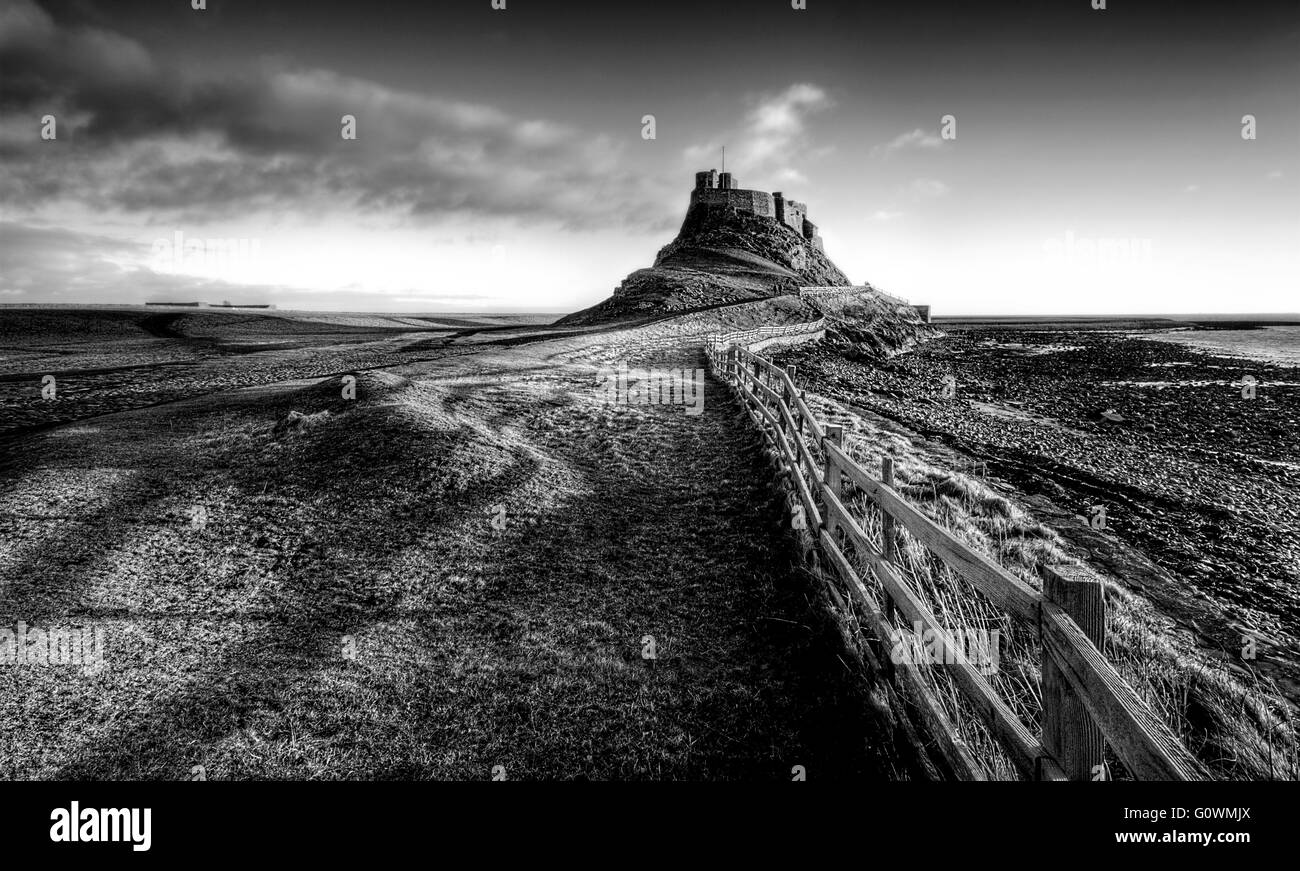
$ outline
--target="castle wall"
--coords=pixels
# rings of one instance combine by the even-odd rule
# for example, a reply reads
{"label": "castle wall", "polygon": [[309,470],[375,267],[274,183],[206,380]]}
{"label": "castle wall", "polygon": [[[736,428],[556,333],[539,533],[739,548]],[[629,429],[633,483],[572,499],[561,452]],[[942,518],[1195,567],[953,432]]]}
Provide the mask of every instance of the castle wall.
{"label": "castle wall", "polygon": [[823,250],[822,243],[817,231],[817,226],[810,221],[804,218],[802,225],[802,235],[815,247],[819,250]]}
{"label": "castle wall", "polygon": [[806,217],[806,207],[801,203],[791,201],[786,203],[786,212],[785,223],[798,233],[802,233],[803,227]]}
{"label": "castle wall", "polygon": [[787,199],[779,192],[774,193],[775,217],[798,233],[803,234],[803,226],[806,216],[806,207],[803,203]]}
{"label": "castle wall", "polygon": [[691,197],[691,206],[699,204],[727,207],[764,217],[775,218],[775,208],[772,194],[762,191],[738,189],[706,189],[693,190]]}

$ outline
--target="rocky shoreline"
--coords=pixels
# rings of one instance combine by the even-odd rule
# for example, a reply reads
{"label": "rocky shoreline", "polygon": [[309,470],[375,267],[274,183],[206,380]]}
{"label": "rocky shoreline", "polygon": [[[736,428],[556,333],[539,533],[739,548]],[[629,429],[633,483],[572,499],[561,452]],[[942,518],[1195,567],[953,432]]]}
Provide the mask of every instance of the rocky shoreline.
{"label": "rocky shoreline", "polygon": [[[951,462],[1007,491],[1064,535],[1079,558],[1146,596],[1204,651],[1245,677],[1253,669],[1275,680],[1294,704],[1300,695],[1300,441],[1300,370],[1211,353],[1184,345],[1144,339],[1158,323],[1018,324],[950,324],[946,335],[884,362],[821,345],[790,349],[777,356],[781,364],[798,366],[801,382],[946,451]],[[1255,639],[1257,659],[1241,659],[1246,637]],[[1243,375],[1256,379],[1252,397],[1247,399]],[[1096,505],[1105,508],[1104,525],[1099,525]]]}

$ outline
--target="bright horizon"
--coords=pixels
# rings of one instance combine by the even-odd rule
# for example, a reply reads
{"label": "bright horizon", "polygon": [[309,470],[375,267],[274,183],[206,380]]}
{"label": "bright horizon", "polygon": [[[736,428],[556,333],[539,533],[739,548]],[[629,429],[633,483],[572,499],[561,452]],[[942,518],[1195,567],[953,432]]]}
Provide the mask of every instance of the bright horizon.
{"label": "bright horizon", "polygon": [[[831,259],[856,283],[868,283],[946,316],[998,316],[1285,313],[1300,299],[1300,121],[1293,85],[1300,77],[1300,27],[1293,10],[1257,10],[1248,21],[1212,5],[1158,3],[1093,13],[1086,3],[1002,4],[937,16],[925,6],[883,13],[825,0],[796,13],[780,2],[738,15],[736,3],[699,2],[686,19],[654,15],[663,4],[628,2],[617,28],[636,33],[636,50],[627,50],[597,2],[574,2],[546,10],[513,4],[507,12],[395,2],[385,17],[334,3],[223,4],[205,12],[138,1],[11,0],[0,11],[0,304],[138,304],[157,300],[271,303],[283,310],[395,313],[567,313],[598,303],[675,236],[696,171],[718,166],[721,146],[742,187],[781,192],[806,203]],[[243,239],[243,254],[168,271],[176,233],[184,239]],[[343,114],[357,117],[357,140],[339,136]],[[56,116],[57,140],[41,140],[43,116]],[[956,139],[940,136],[943,116],[955,117]],[[1254,116],[1256,139],[1242,139],[1243,116]],[[641,137],[646,114],[655,115],[656,138]],[[747,50],[734,51],[712,34],[724,33]]]}
{"label": "bright horizon", "polygon": [[[546,315],[562,316],[572,312],[567,309],[433,309],[371,310],[275,307],[270,310],[256,303],[232,304],[228,307],[218,303],[199,306],[158,302],[140,303],[115,303],[55,302],[51,303],[0,303],[0,311],[42,308],[87,308],[96,309],[119,308],[181,308],[209,312],[255,313],[259,311],[273,311],[277,314],[327,314],[369,316],[525,316],[534,317]],[[1100,321],[1126,319],[1145,320],[1165,319],[1182,320],[1224,320],[1241,319],[1266,325],[1271,319],[1290,325],[1291,320],[1300,323],[1300,311],[1258,312],[1252,311],[1198,312],[1118,312],[1095,314],[1062,312],[1045,315],[1031,315],[1016,313],[932,313],[933,320],[1016,320],[1083,319]]]}

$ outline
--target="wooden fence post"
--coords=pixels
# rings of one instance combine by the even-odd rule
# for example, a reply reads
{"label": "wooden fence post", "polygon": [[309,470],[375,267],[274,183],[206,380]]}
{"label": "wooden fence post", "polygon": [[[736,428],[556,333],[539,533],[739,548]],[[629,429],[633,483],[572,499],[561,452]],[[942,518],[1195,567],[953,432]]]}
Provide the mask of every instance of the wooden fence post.
{"label": "wooden fence post", "polygon": [[791,365],[784,368],[789,380],[788,384],[783,386],[783,392],[784,400],[791,413],[791,417],[794,423],[793,437],[797,438],[801,437],[803,429],[802,417],[798,411],[797,404],[795,400],[797,395],[793,385],[797,367]]}
{"label": "wooden fence post", "polygon": [[[1042,721],[1042,743],[1045,750],[1053,755],[1069,780],[1097,780],[1110,777],[1101,767],[1104,763],[1104,742],[1101,730],[1091,719],[1054,659],[1044,648],[1041,665]],[[1105,608],[1102,583],[1094,574],[1079,566],[1044,567],[1043,594],[1069,615],[1099,650],[1104,654]]]}
{"label": "wooden fence post", "polygon": [[[841,494],[841,474],[827,450],[823,478],[824,483],[830,493],[838,499]],[[843,429],[842,425],[827,423],[825,427],[825,439],[827,443],[842,447]],[[836,526],[834,512],[830,510],[829,505],[823,513],[823,522],[828,534],[834,537]]]}
{"label": "wooden fence post", "polygon": [[[878,506],[881,516],[882,544],[882,556],[887,563],[896,564],[897,560],[894,519],[882,506]],[[885,455],[882,459],[881,476],[881,483],[892,489],[895,482],[895,467],[893,458]],[[890,595],[885,595],[885,616],[891,624],[899,625],[901,616]]]}
{"label": "wooden fence post", "polygon": [[776,396],[772,403],[771,410],[773,414],[775,427],[777,432],[784,434],[788,437],[787,425],[784,416],[781,412],[781,407],[785,402],[785,396],[783,388]]}
{"label": "wooden fence post", "polygon": [[[880,511],[882,523],[882,554],[885,561],[892,563],[896,563],[895,532],[895,522],[893,517],[881,507]],[[881,483],[892,489],[894,485],[894,459],[886,455],[882,460]]]}

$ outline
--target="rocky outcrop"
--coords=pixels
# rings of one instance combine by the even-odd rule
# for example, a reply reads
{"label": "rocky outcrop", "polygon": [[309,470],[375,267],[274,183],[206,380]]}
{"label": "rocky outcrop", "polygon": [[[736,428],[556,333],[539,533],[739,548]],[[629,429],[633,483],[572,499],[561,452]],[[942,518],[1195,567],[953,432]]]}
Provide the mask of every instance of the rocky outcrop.
{"label": "rocky outcrop", "polygon": [[839,286],[852,284],[821,250],[785,224],[774,219],[719,206],[697,205],[690,209],[676,238],[659,251],[653,266],[631,273],[607,301],[560,319],[561,324],[582,325],[622,319],[637,319],[695,310],[723,304],[761,299],[793,292],[800,286]]}
{"label": "rocky outcrop", "polygon": [[826,355],[857,360],[881,361],[913,349],[916,345],[942,334],[937,328],[925,322],[911,305],[865,286],[846,289],[844,293],[790,295],[695,311],[657,323],[653,329],[663,326],[669,335],[741,332],[757,327],[801,324],[824,319],[824,334],[818,345]]}

